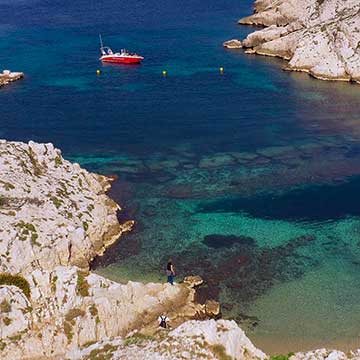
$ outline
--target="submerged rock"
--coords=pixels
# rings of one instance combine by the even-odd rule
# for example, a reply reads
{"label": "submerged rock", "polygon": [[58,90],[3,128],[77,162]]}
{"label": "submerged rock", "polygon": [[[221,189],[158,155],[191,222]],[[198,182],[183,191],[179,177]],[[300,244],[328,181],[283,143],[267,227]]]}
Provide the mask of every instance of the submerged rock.
{"label": "submerged rock", "polygon": [[230,247],[235,244],[239,244],[243,245],[254,246],[256,245],[256,242],[254,238],[244,236],[226,235],[216,234],[212,234],[210,235],[206,235],[203,240],[204,244],[210,247],[215,248]]}
{"label": "submerged rock", "polygon": [[234,157],[227,153],[219,153],[217,154],[216,154],[204,157],[199,161],[199,168],[205,168],[203,169],[222,167],[231,165],[235,163],[235,161]]}

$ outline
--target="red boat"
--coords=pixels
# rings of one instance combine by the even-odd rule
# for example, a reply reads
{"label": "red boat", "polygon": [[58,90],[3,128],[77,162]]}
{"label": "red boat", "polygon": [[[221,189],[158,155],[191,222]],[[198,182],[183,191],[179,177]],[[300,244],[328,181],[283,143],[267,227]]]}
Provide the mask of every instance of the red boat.
{"label": "red boat", "polygon": [[101,56],[99,60],[103,62],[117,63],[130,64],[139,64],[144,58],[141,56],[135,53],[131,53],[124,49],[122,49],[120,53],[114,53],[110,47],[103,46],[101,35],[100,36],[100,43],[101,47],[100,48]]}

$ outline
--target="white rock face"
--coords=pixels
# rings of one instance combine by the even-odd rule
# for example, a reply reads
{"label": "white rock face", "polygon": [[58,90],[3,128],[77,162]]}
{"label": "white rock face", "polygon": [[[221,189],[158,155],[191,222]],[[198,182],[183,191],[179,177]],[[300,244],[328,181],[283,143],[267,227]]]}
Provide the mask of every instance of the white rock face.
{"label": "white rock face", "polygon": [[[0,347],[1,360],[50,360],[131,359],[135,360],[218,359],[229,356],[233,359],[266,359],[266,355],[255,347],[234,321],[217,320],[197,321],[185,321],[194,318],[203,318],[209,310],[216,315],[219,311],[217,302],[209,301],[204,305],[194,304],[195,288],[204,281],[198,276],[188,276],[183,285],[127,283],[119,284],[87,271],[90,261],[96,254],[100,254],[125,231],[131,228],[132,222],[121,225],[117,222],[116,211],[120,208],[104,194],[110,183],[105,177],[93,174],[63,159],[59,151],[51,144],[17,143],[1,140],[0,145]],[[345,354],[339,351],[321,350],[295,354],[290,360],[360,360],[360,350]],[[159,328],[158,317],[165,314],[169,319],[170,330]]]}
{"label": "white rock face", "polygon": [[[34,270],[27,278],[30,282],[32,293],[30,302],[24,295],[21,290],[13,286],[5,286],[0,289],[0,304],[7,302],[10,306],[9,312],[1,313],[2,320],[6,317],[11,319],[10,325],[4,322],[0,323],[0,330],[1,340],[6,346],[2,353],[2,359],[20,359],[57,354],[64,355],[66,349],[76,349],[92,342],[123,336],[136,327],[149,325],[165,309],[169,308],[169,304],[182,296],[186,289],[179,286],[172,286],[168,284],[145,284],[130,282],[125,285],[115,283],[95,274],[89,274],[84,277],[77,267],[57,267],[53,271],[43,270]],[[147,318],[146,313],[152,314]]]}
{"label": "white rock face", "polygon": [[231,39],[233,40],[229,40],[223,43],[223,46],[226,48],[233,49],[237,49],[242,48],[242,44],[241,41],[240,41],[236,39]]}
{"label": "white rock face", "polygon": [[2,360],[49,359],[95,359],[97,353],[108,354],[106,358],[123,359],[131,358],[138,359],[162,357],[157,348],[163,346],[181,350],[181,353],[172,351],[164,353],[164,359],[176,358],[180,354],[181,358],[194,359],[190,346],[195,346],[194,350],[209,354],[209,358],[216,358],[215,349],[201,349],[192,338],[195,334],[215,345],[223,342],[223,351],[240,356],[246,347],[250,353],[264,355],[255,349],[234,322],[197,322],[187,323],[169,334],[169,339],[158,338],[148,342],[149,348],[128,346],[132,339],[123,339],[130,333],[134,337],[139,330],[154,334],[160,329],[157,320],[159,315],[166,314],[170,320],[169,326],[175,327],[190,318],[206,316],[205,306],[193,303],[195,288],[202,283],[202,279],[192,275],[184,285],[127,283],[119,284],[88,272],[89,263],[95,255],[100,254],[124,232],[131,229],[133,221],[120,225],[115,214],[120,207],[104,194],[109,185],[108,178],[93,174],[63,159],[59,150],[55,149],[52,144],[20,143],[0,140],[0,351]]}
{"label": "white rock face", "polygon": [[105,177],[89,173],[77,164],[73,164],[63,159],[59,150],[55,149],[52,144],[21,143],[0,141],[0,194],[2,201],[0,216],[0,226],[1,232],[0,251],[3,255],[0,260],[0,271],[5,272],[26,274],[35,269],[52,269],[58,265],[76,265],[82,268],[88,268],[89,262],[96,254],[100,254],[124,232],[131,228],[132,222],[120,226],[117,220],[116,213],[119,208],[104,192],[111,185]]}
{"label": "white rock face", "polygon": [[286,70],[304,71],[319,79],[351,81],[360,82],[360,50],[358,46],[360,39],[360,4],[358,0],[255,0],[255,14],[238,21],[242,24],[253,24],[266,26],[265,28],[251,34],[242,42],[242,46],[248,48],[247,52],[271,56],[277,56],[289,60]]}
{"label": "white rock face", "polygon": [[59,150],[55,149],[52,144],[20,143],[1,140],[0,145],[0,345],[2,359],[21,359],[58,354],[63,355],[67,348],[76,348],[91,341],[124,335],[139,324],[148,325],[154,319],[146,316],[147,311],[155,317],[173,302],[178,302],[180,306],[184,305],[191,294],[187,288],[165,284],[144,284],[130,282],[124,286],[86,271],[92,258],[97,254],[102,254],[106,247],[111,244],[125,231],[130,230],[133,222],[119,225],[116,214],[119,207],[104,193],[110,185],[107,178],[93,174],[63,159]]}
{"label": "white rock face", "polygon": [[121,342],[118,341],[105,344],[97,344],[79,352],[68,352],[67,357],[71,359],[87,359],[90,353],[98,351],[108,355],[112,360],[129,359],[140,360],[144,359],[159,360],[188,359],[192,360],[199,359],[219,359],[221,354],[229,356],[233,359],[237,360],[248,359],[265,359],[266,355],[262,352],[254,347],[253,345],[234,321],[218,320],[220,321],[210,320],[206,321],[190,321],[181,325],[176,329],[167,333],[163,333],[159,332],[156,336],[146,338],[135,335]]}
{"label": "white rock face", "polygon": [[355,351],[351,351],[346,354],[344,352],[336,350],[330,350],[322,348],[317,350],[306,352],[301,352],[294,354],[296,355],[291,356],[291,360],[359,360],[360,358],[360,349]]}

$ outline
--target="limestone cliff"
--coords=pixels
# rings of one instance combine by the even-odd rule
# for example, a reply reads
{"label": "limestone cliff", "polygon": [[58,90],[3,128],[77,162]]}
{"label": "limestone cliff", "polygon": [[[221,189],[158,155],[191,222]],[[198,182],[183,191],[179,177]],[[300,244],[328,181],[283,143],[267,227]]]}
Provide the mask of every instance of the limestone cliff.
{"label": "limestone cliff", "polygon": [[[110,184],[107,178],[87,172],[79,166],[63,159],[60,152],[50,144],[23,143],[0,141],[0,355],[1,360],[118,360],[122,359],[143,360],[217,359],[260,360],[268,358],[263,352],[255,347],[234,321],[222,320],[197,320],[218,315],[217,303],[209,301],[204,305],[194,303],[195,287],[202,283],[202,279],[196,276],[186,277],[183,284],[144,284],[132,282],[123,285],[87,271],[89,263],[96,254],[100,254],[125,231],[131,228],[132,222],[120,225],[115,214],[119,208],[105,193]],[[294,354],[290,359],[297,360],[309,359],[320,360],[360,359],[359,350],[348,354],[321,349],[310,352]],[[162,314],[169,316],[171,329],[159,328],[157,318]]]}
{"label": "limestone cliff", "polygon": [[100,254],[124,232],[131,229],[133,222],[119,224],[116,215],[119,208],[105,193],[110,185],[107,178],[87,172],[79,166],[63,159],[61,152],[50,144],[8,142],[4,140],[0,142],[0,349],[1,360],[48,359],[125,359],[129,358],[168,359],[193,358],[197,354],[206,353],[208,359],[216,359],[219,354],[229,354],[238,359],[242,358],[245,353],[258,358],[265,358],[264,354],[255,348],[234,322],[202,322],[186,323],[171,332],[159,330],[157,319],[160,314],[167,314],[173,328],[192,318],[205,318],[210,311],[216,315],[216,306],[194,304],[195,287],[203,281],[197,277],[188,277],[183,285],[127,283],[118,284],[88,271],[90,261],[95,255]]}
{"label": "limestone cliff", "polygon": [[59,265],[76,265],[81,268],[87,269],[90,261],[95,255],[100,254],[124,232],[131,228],[132,222],[119,225],[116,214],[119,206],[104,194],[110,186],[109,180],[105,177],[89,173],[78,166],[63,159],[59,150],[55,149],[52,144],[21,143],[0,141],[0,224],[2,231],[0,251],[3,255],[0,261],[0,271],[25,274],[36,269],[50,270]]}
{"label": "limestone cliff", "polygon": [[[355,0],[255,0],[255,14],[239,20],[239,24],[251,24],[266,27],[248,35],[248,37],[235,47],[243,46],[248,49],[247,52],[256,54],[281,57],[289,61],[286,70],[304,71],[319,79],[351,81],[360,82],[360,2]],[[234,42],[224,43],[224,46],[234,47]]]}

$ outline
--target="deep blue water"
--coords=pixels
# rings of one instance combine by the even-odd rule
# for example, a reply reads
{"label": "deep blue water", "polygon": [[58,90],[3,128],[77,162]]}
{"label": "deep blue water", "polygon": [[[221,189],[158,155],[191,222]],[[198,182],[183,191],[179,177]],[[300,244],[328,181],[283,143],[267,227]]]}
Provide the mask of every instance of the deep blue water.
{"label": "deep blue water", "polygon": [[[173,256],[180,277],[190,273],[201,274],[209,283],[199,293],[199,301],[212,296],[224,304],[224,316],[236,318],[260,347],[275,352],[336,345],[347,349],[356,345],[360,317],[358,281],[360,248],[360,224],[358,198],[360,163],[360,87],[344,83],[321,82],[302,74],[282,72],[282,60],[245,55],[242,51],[223,50],[222,42],[232,38],[242,38],[256,28],[236,25],[237,19],[252,12],[252,0],[200,1],[181,2],[173,0],[118,2],[110,1],[0,1],[0,67],[25,72],[25,79],[0,90],[1,123],[0,137],[11,140],[52,142],[63,150],[63,155],[93,171],[120,175],[110,194],[125,208],[120,219],[136,219],[136,227],[96,263],[97,271],[118,280],[163,280],[162,268],[168,257]],[[98,33],[103,35],[105,43],[117,50],[124,47],[142,54],[146,58],[141,66],[103,65],[99,63]],[[162,70],[168,70],[168,76],[162,77]],[[220,75],[219,66],[226,68]]]}

